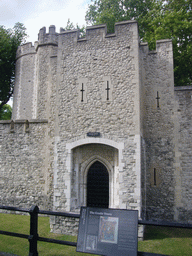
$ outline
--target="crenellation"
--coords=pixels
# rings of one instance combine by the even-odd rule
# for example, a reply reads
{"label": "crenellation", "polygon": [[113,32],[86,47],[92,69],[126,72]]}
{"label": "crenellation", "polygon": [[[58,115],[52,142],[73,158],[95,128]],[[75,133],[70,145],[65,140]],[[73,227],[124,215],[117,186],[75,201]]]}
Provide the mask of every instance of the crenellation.
{"label": "crenellation", "polygon": [[[89,40],[93,40],[91,38],[93,37],[93,39],[97,36],[102,40],[105,38],[117,37],[117,33],[121,33],[120,31],[124,32],[124,28],[122,25],[128,26],[127,25],[127,24],[131,24],[131,25],[135,23],[137,27],[137,22],[133,21],[130,21],[126,22],[120,22],[115,24],[115,32],[111,34],[107,34],[107,28],[106,24],[90,26],[87,27],[85,37],[81,38],[79,36],[79,31],[78,29],[70,30],[66,30],[62,28],[60,28],[60,33],[56,33],[55,30],[55,26],[53,25],[52,24],[49,28],[49,33],[46,33],[46,27],[41,28],[39,32],[38,39],[38,45],[40,46],[45,44],[56,43],[57,43],[58,39],[57,40],[58,35],[59,37],[65,35],[71,36],[70,33],[74,34],[74,37],[71,38],[75,38],[78,42]],[[137,33],[134,34],[137,35]]]}
{"label": "crenellation", "polygon": [[46,27],[41,28],[38,35],[38,42],[37,49],[40,45],[42,48],[42,46],[47,45],[52,45],[57,46],[58,44],[58,33],[56,33],[55,28],[54,24],[53,26],[52,24],[49,28],[49,33],[46,33]]}
{"label": "crenellation", "polygon": [[65,31],[65,29],[61,27],[60,28],[60,33],[66,32]]}
{"label": "crenellation", "polygon": [[105,37],[107,33],[107,27],[104,23],[103,25],[97,25],[91,26],[86,28],[86,34],[85,38],[88,40],[104,40]]}
{"label": "crenellation", "polygon": [[39,45],[40,44],[44,43],[44,39],[46,34],[46,27],[42,27],[39,31],[38,38]]}
{"label": "crenellation", "polygon": [[79,30],[77,29],[73,29],[75,30],[66,30],[59,34],[60,40],[61,40],[63,45],[70,46],[70,44],[74,44],[77,43],[77,42],[79,38]]}
{"label": "crenellation", "polygon": [[35,48],[32,44],[31,42],[27,43],[26,43],[18,47],[16,54],[16,59],[21,58],[23,56],[27,55],[36,54],[36,52]]}
{"label": "crenellation", "polygon": [[51,25],[49,28],[49,34],[53,34],[52,35],[56,34],[55,27],[55,25]]}
{"label": "crenellation", "polygon": [[146,42],[140,42],[140,48],[144,53],[148,53],[149,49],[148,47],[148,43]]}
{"label": "crenellation", "polygon": [[[140,42],[140,47],[141,51],[145,54],[154,54],[161,53],[161,52],[168,55],[170,51],[171,54],[172,52],[172,41],[168,39],[166,41],[166,39],[164,40],[157,40],[156,43],[156,49],[154,50],[149,50],[148,43],[144,42]],[[166,48],[166,51],[164,51],[164,48]],[[172,56],[168,56],[171,57],[172,59]]]}
{"label": "crenellation", "polygon": [[[44,26],[39,32],[39,39],[33,47],[31,43],[19,47],[17,55],[16,72],[12,121],[0,121],[0,176],[2,181],[0,189],[0,203],[29,207],[33,204],[38,204],[42,209],[46,209],[79,212],[81,206],[89,206],[94,204],[87,199],[90,194],[89,181],[94,188],[94,182],[89,179],[89,175],[95,168],[100,175],[96,175],[94,180],[100,179],[100,185],[105,178],[107,182],[102,186],[108,194],[94,197],[99,206],[103,206],[98,198],[106,198],[105,207],[127,209],[137,209],[140,217],[148,219],[185,220],[191,221],[191,211],[188,205],[192,203],[192,190],[189,185],[192,181],[191,171],[192,147],[192,91],[191,87],[174,88],[173,69],[173,53],[171,40],[158,40],[154,51],[150,51],[147,43],[139,42],[138,25],[136,21],[125,21],[116,23],[114,34],[107,34],[107,28],[105,24],[88,27],[84,38],[79,38],[79,30],[68,30],[60,29],[60,33],[56,32],[55,26],[51,25],[47,34]],[[69,232],[68,227],[72,224],[77,231],[78,223],[56,218],[51,220],[51,229],[55,232]]]}

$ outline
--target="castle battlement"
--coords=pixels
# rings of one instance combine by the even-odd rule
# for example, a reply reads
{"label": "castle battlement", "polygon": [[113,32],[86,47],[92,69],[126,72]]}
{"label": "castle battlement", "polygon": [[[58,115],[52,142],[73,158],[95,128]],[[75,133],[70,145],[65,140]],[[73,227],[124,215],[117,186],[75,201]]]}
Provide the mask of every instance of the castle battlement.
{"label": "castle battlement", "polygon": [[154,54],[160,52],[161,52],[163,47],[166,47],[166,52],[170,51],[171,53],[172,51],[172,40],[170,39],[164,39],[162,40],[157,40],[156,43],[156,49],[154,50],[149,50],[149,47],[147,42],[141,42],[140,45],[140,49],[144,52],[142,53],[149,54]]}
{"label": "castle battlement", "polygon": [[35,54],[39,47],[51,45],[56,47],[58,46],[59,38],[62,38],[63,41],[67,40],[67,44],[70,40],[74,43],[97,40],[102,41],[102,40],[114,37],[120,37],[124,38],[126,34],[130,38],[132,36],[127,32],[133,33],[133,31],[136,31],[136,35],[138,31],[138,25],[136,21],[122,21],[124,22],[119,22],[115,24],[115,29],[114,33],[110,34],[107,33],[107,25],[105,24],[90,26],[87,27],[85,36],[82,39],[80,36],[80,32],[78,29],[70,30],[65,30],[62,28],[60,28],[60,33],[56,33],[56,28],[54,25],[50,25],[48,33],[46,33],[46,27],[43,27],[39,30],[38,39],[33,46],[31,42],[22,45],[18,47],[16,58],[17,56],[17,59],[25,55]]}
{"label": "castle battlement", "polygon": [[57,46],[58,42],[58,33],[56,33],[56,29],[54,25],[51,25],[49,28],[49,33],[46,33],[46,27],[41,28],[38,35],[38,46],[40,45],[53,44]]}
{"label": "castle battlement", "polygon": [[[96,40],[100,40],[101,41],[110,38],[117,37],[125,37],[125,33],[128,36],[127,32],[133,33],[133,31],[138,31],[138,25],[136,21],[124,21],[115,23],[115,29],[114,33],[110,34],[107,33],[107,25],[105,24],[90,26],[87,27],[85,36],[82,39],[80,36],[80,32],[78,29],[70,30],[65,30],[61,27],[59,33],[56,32],[56,28],[54,25],[50,25],[48,33],[46,33],[46,27],[43,27],[39,30],[38,39],[33,46],[31,42],[22,45],[18,48],[16,57],[18,58],[25,55],[35,54],[38,48],[44,46],[49,45],[58,46],[59,38],[62,38],[62,41],[70,40],[74,43]],[[147,42],[140,42],[140,49],[146,54],[153,54],[161,51],[161,48],[166,45],[167,50],[172,51],[172,40],[168,39],[163,40],[157,40],[156,45],[156,50],[150,52]],[[138,39],[139,41],[139,36]]]}
{"label": "castle battlement", "polygon": [[[137,210],[139,217],[157,220],[192,221],[192,190],[187,189],[192,182],[191,170],[192,148],[192,88],[174,88],[172,40],[157,40],[155,51],[150,51],[147,43],[139,42],[138,25],[136,21],[123,21],[115,24],[114,33],[108,34],[106,24],[87,27],[85,37],[81,38],[79,30],[64,30],[62,27],[58,33],[52,24],[46,31],[45,27],[40,29],[37,41],[34,46],[30,43],[24,44],[18,48],[15,76],[12,121],[0,121],[0,203],[20,207],[29,207],[37,203],[40,208],[64,211],[80,212],[80,206]],[[50,220],[52,232],[69,233],[69,222],[58,219]],[[77,227],[74,223],[73,236]]]}
{"label": "castle battlement", "polygon": [[137,28],[137,22],[135,21],[122,21],[124,22],[119,22],[115,24],[115,30],[113,34],[107,34],[107,25],[105,24],[90,26],[87,27],[85,37],[81,38],[80,36],[80,32],[78,29],[70,30],[65,30],[62,28],[60,28],[60,33],[57,33],[54,25],[49,26],[49,33],[46,33],[46,27],[41,28],[38,35],[38,45],[44,44],[48,44],[52,43],[57,44],[58,42],[58,37],[63,36],[74,38],[76,38],[77,42],[82,41],[88,40],[95,39],[98,35],[101,39],[111,37],[118,36],[122,35],[123,37],[125,34],[125,27],[129,27],[134,25],[132,24],[135,24]]}
{"label": "castle battlement", "polygon": [[16,54],[16,59],[20,58],[22,56],[27,55],[34,54],[36,53],[35,46],[33,46],[31,42],[27,42],[29,43],[26,43],[18,47]]}
{"label": "castle battlement", "polygon": [[3,130],[4,132],[4,134],[15,133],[15,134],[26,133],[30,132],[32,130],[31,127],[33,127],[37,125],[47,124],[48,122],[48,120],[46,119],[34,119],[26,120],[22,119],[24,120],[0,120],[0,130]]}

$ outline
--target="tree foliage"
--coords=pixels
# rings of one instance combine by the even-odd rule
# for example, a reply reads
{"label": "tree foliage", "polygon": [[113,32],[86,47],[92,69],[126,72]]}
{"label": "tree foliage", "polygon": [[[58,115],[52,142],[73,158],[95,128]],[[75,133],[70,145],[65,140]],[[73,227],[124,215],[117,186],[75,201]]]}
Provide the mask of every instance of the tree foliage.
{"label": "tree foliage", "polygon": [[94,0],[89,7],[85,17],[88,24],[98,24],[107,23],[108,31],[110,33],[114,31],[114,26],[115,22],[127,20],[137,20],[139,27],[139,33],[141,41],[147,41],[150,49],[154,49],[156,40],[165,39],[172,39],[173,44],[174,64],[175,86],[190,85],[192,82],[192,73],[191,69],[192,63],[192,15],[191,0],[169,0],[165,1],[159,0]]}
{"label": "tree foliage", "polygon": [[76,26],[73,24],[74,23],[69,20],[71,19],[68,19],[67,24],[64,28],[65,30],[69,30],[78,29],[80,33],[80,37],[86,36],[85,35],[85,26],[80,27],[77,23]]}
{"label": "tree foliage", "polygon": [[8,104],[7,104],[3,105],[3,106],[0,110],[0,120],[10,120],[12,115],[12,109],[10,105]]}
{"label": "tree foliage", "polygon": [[7,29],[3,26],[0,26],[0,110],[9,100],[13,93],[14,84],[15,72],[16,55],[16,51],[19,45],[25,40],[26,36],[25,29],[24,25],[20,23],[16,23],[13,29]]}
{"label": "tree foliage", "polygon": [[115,22],[129,20],[137,20],[139,24],[140,30],[140,36],[143,37],[146,26],[147,25],[145,20],[144,17],[154,8],[155,0],[144,0],[146,1],[140,0],[95,0],[89,7],[85,17],[88,24],[99,24],[103,23],[107,24],[108,32],[110,33],[114,32],[114,26]]}

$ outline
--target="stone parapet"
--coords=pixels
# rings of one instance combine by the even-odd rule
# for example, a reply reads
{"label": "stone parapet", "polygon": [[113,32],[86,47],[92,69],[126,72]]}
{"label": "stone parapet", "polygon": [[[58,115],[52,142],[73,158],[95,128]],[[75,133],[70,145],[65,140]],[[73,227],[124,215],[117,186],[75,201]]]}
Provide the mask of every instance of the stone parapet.
{"label": "stone parapet", "polygon": [[161,48],[166,45],[166,47],[170,49],[171,52],[172,50],[172,40],[168,39],[163,39],[165,40],[157,40],[156,43],[156,49],[154,50],[149,50],[149,47],[147,42],[140,42],[140,48],[144,54],[157,54],[155,53],[159,52],[163,50]]}
{"label": "stone parapet", "polygon": [[27,55],[36,54],[35,46],[33,46],[31,42],[29,42],[27,43],[22,45],[18,47],[16,54],[16,59],[17,59],[23,56]]}
{"label": "stone parapet", "polygon": [[179,87],[174,87],[174,91],[176,92],[177,91],[191,91],[192,90],[192,86],[177,86]]}
{"label": "stone parapet", "polygon": [[49,28],[49,33],[46,33],[46,27],[41,28],[38,35],[38,46],[47,45],[51,44],[56,45],[58,44],[58,33],[56,33],[55,28],[54,24],[53,26],[52,24]]}
{"label": "stone parapet", "polygon": [[107,34],[107,28],[106,24],[96,25],[92,26],[88,26],[86,29],[86,33],[84,37],[82,39],[80,36],[80,32],[78,29],[70,30],[65,30],[62,28],[60,28],[60,33],[56,33],[54,24],[49,27],[49,31],[50,32],[46,33],[46,27],[41,28],[38,35],[38,42],[36,42],[34,50],[40,46],[50,45],[54,45],[57,46],[58,44],[59,37],[63,37],[63,36],[71,38],[72,41],[80,42],[90,40],[95,40],[96,37],[98,37],[102,40],[105,38],[107,38],[121,35],[122,37],[124,34],[124,26],[135,24],[138,26],[136,21],[122,21],[124,22],[119,22],[115,24],[115,29],[114,33],[110,34]]}
{"label": "stone parapet", "polygon": [[12,122],[21,124],[26,123],[27,120],[30,124],[31,123],[48,123],[48,120],[46,119],[32,119],[28,120],[23,119],[21,120],[13,120],[15,121],[11,120],[0,120],[0,124],[10,124]]}
{"label": "stone parapet", "polygon": [[[172,40],[157,40],[155,50],[150,51],[147,43],[139,43],[138,24],[134,21],[123,21],[115,24],[114,34],[107,34],[107,28],[105,24],[87,27],[85,37],[81,37],[79,30],[65,30],[61,28],[58,34],[54,26],[50,26],[47,33],[45,27],[40,29],[38,42],[33,46],[30,42],[18,48],[17,56],[12,121],[0,121],[0,201],[19,206],[37,204],[43,208],[48,207],[54,210],[65,211],[78,211],[81,206],[89,205],[87,199],[90,192],[88,187],[90,170],[97,161],[105,171],[103,177],[107,180],[105,190],[109,191],[108,207],[113,208],[138,210],[140,218],[176,220],[182,218],[182,211],[186,210],[185,218],[191,218],[192,202],[191,178],[192,140],[191,122],[192,104],[192,87],[174,88]],[[77,230],[77,223],[73,220],[69,223],[58,218],[51,223],[53,232],[64,232],[63,224],[70,226]]]}

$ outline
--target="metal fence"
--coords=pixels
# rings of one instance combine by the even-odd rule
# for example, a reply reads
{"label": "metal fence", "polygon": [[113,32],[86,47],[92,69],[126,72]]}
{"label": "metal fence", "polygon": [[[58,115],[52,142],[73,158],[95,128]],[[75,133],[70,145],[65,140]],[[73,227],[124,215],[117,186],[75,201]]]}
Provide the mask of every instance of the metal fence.
{"label": "metal fence", "polygon": [[[80,218],[80,214],[67,213],[65,212],[48,211],[40,210],[37,205],[30,208],[32,209],[25,209],[9,206],[4,206],[0,205],[0,209],[12,211],[29,213],[30,215],[30,235],[12,232],[11,232],[0,230],[0,234],[5,235],[28,239],[29,243],[29,256],[38,256],[37,246],[37,242],[40,241],[51,243],[61,244],[76,247],[78,243],[74,242],[52,239],[41,237],[38,234],[38,214],[58,216],[67,217]],[[183,228],[187,228],[191,229],[192,225],[190,224],[175,223],[163,221],[155,221],[138,220],[138,224],[144,225],[161,226],[168,227]],[[138,256],[163,256],[162,254],[158,254],[143,252],[139,252],[138,250]]]}

